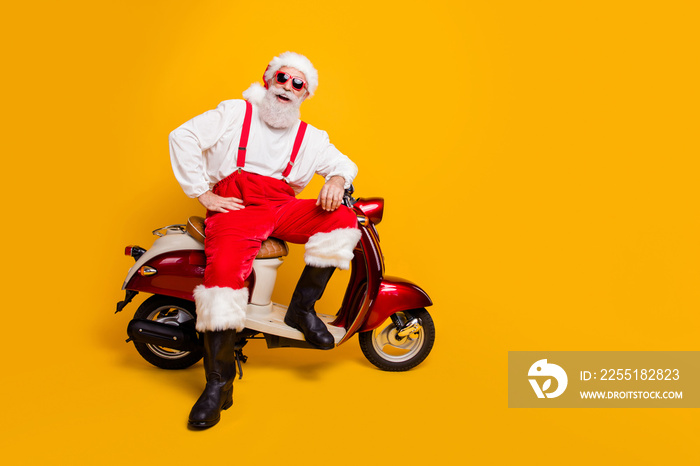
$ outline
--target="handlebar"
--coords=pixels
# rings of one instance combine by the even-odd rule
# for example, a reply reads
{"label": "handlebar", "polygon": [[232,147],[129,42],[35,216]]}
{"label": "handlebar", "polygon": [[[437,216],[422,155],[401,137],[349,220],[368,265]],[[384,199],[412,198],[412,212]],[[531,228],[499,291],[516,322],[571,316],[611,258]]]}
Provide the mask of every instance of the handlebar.
{"label": "handlebar", "polygon": [[357,200],[351,196],[354,192],[354,186],[351,184],[349,188],[345,189],[342,204],[350,208],[352,208],[352,207],[356,201]]}

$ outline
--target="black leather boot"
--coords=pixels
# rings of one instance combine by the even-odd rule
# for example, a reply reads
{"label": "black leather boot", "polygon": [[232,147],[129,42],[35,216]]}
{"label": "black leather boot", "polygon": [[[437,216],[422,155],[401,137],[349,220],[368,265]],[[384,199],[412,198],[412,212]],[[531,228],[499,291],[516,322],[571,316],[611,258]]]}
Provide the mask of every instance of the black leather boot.
{"label": "black leather boot", "polygon": [[317,317],[314,308],[316,301],[320,299],[336,267],[325,267],[321,268],[307,265],[303,271],[294,292],[284,320],[285,324],[302,332],[307,342],[321,349],[331,349],[336,345],[333,337],[321,319]]}
{"label": "black leather boot", "polygon": [[236,330],[225,330],[223,331],[209,331],[203,332],[204,353],[204,364],[206,380],[206,386],[203,392],[191,410],[188,423],[190,427],[199,429],[211,427],[220,421],[220,410],[225,410],[232,406],[233,383],[236,375],[236,367],[235,352]]}

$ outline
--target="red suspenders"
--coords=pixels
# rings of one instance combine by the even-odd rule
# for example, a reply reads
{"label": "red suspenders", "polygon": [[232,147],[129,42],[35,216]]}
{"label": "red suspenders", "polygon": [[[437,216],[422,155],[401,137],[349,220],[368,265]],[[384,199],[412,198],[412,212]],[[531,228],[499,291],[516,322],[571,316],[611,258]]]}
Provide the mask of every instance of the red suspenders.
{"label": "red suspenders", "polygon": [[246,108],[243,126],[238,148],[237,161],[237,168],[242,169],[245,165],[245,159],[247,146],[251,123],[252,113],[252,105],[246,100]]}
{"label": "red suspenders", "polygon": [[[245,165],[245,161],[248,139],[250,131],[252,114],[252,105],[246,100],[246,108],[243,126],[238,149],[237,162],[237,167],[241,170]],[[282,175],[285,179],[289,174],[293,166],[301,146],[305,133],[307,127],[307,123],[302,121],[297,132],[289,162]]]}
{"label": "red suspenders", "polygon": [[307,123],[302,121],[299,127],[295,140],[293,147],[292,153],[290,157],[290,160],[285,170],[282,175],[285,179],[291,171],[295,161],[304,137],[307,126]]}

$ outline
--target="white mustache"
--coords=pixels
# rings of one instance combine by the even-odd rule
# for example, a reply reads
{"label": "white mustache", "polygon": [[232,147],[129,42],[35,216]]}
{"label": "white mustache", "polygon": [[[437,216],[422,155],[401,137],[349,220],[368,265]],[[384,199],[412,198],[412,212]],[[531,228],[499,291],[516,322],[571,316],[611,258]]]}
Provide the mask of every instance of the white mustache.
{"label": "white mustache", "polygon": [[283,96],[287,98],[294,103],[297,103],[299,99],[292,91],[288,91],[284,89],[275,87],[271,88],[272,93],[279,96]]}

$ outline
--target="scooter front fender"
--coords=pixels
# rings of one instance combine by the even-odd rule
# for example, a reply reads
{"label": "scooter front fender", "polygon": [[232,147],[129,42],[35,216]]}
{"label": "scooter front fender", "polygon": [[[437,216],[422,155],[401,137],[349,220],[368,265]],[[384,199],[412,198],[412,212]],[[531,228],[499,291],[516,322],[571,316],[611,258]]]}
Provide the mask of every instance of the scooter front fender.
{"label": "scooter front fender", "polygon": [[415,284],[409,281],[396,277],[384,277],[380,285],[377,297],[371,308],[367,319],[358,332],[370,331],[378,327],[388,318],[394,313],[414,309],[423,308],[432,305],[432,301],[425,291]]}

